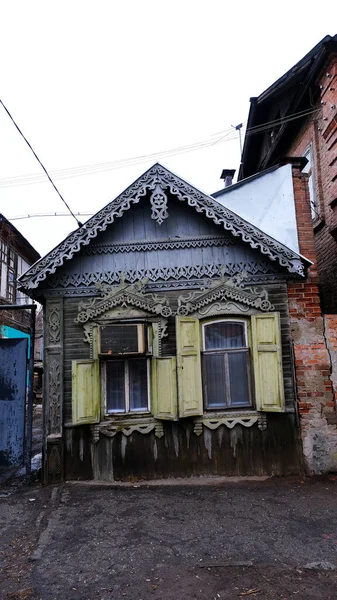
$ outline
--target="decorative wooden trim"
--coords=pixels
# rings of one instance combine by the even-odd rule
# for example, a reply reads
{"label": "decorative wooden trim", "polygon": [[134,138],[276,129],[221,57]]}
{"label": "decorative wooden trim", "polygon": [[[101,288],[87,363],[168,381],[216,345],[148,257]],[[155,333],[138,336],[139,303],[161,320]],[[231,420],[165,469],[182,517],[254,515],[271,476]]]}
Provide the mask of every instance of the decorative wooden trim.
{"label": "decorative wooden trim", "polygon": [[[194,289],[199,290],[205,285],[205,280],[193,278],[189,280],[178,280],[160,281],[152,282],[148,281],[145,287],[146,292],[164,292],[170,290],[181,290]],[[85,287],[85,286],[48,289],[48,297],[52,298],[63,297],[95,297],[97,294],[94,285],[91,287]],[[247,285],[265,284],[277,282],[284,283],[289,279],[294,280],[296,276],[285,273],[265,274],[259,275],[258,273],[254,275],[249,274]],[[35,297],[43,297],[45,291],[41,287]],[[238,273],[242,269],[237,269]]]}
{"label": "decorative wooden trim", "polygon": [[94,319],[105,313],[112,308],[119,306],[130,306],[142,309],[150,313],[166,318],[172,315],[172,310],[169,305],[169,301],[166,297],[155,294],[145,294],[145,280],[132,284],[127,284],[122,280],[119,286],[110,287],[103,284],[95,286],[101,290],[102,298],[95,298],[87,302],[80,302],[78,315],[75,319],[75,323],[85,323]]}
{"label": "decorative wooden trim", "polygon": [[[96,433],[98,429],[98,433],[111,438],[120,432],[128,438],[132,433],[137,432],[145,435],[153,431],[155,432],[155,436],[159,438],[163,437],[164,433],[163,426],[161,422],[151,417],[145,418],[140,417],[136,419],[129,419],[127,418],[116,421],[111,420],[102,422],[97,425]],[[97,441],[97,433],[95,435],[95,441]]]}
{"label": "decorative wooden trim", "polygon": [[91,244],[90,246],[83,248],[82,253],[84,255],[108,254],[126,252],[126,253],[163,250],[192,248],[219,247],[233,245],[237,243],[234,238],[221,235],[209,235],[205,236],[199,236],[187,237],[183,239],[174,239],[170,238],[157,240],[139,240],[132,242],[125,242],[105,244]]}
{"label": "decorative wooden trim", "polygon": [[151,219],[155,220],[160,226],[164,220],[168,218],[168,212],[167,207],[168,199],[166,194],[158,183],[155,188],[150,197],[151,213]]}
{"label": "decorative wooden trim", "polygon": [[[247,278],[247,273],[242,273],[231,278],[226,278],[222,277],[209,283],[203,290],[190,292],[187,294],[179,296],[177,315],[187,316],[188,314],[197,312],[202,316],[206,316],[210,309],[214,309],[214,304],[217,303],[219,307],[227,311],[232,311],[247,312],[250,308],[254,308],[264,312],[271,311],[275,309],[268,299],[268,294],[266,290],[258,288],[244,288],[243,280]],[[225,306],[218,304],[225,300]]]}
{"label": "decorative wooden trim", "polygon": [[214,430],[223,425],[231,429],[239,424],[245,427],[251,427],[257,423],[260,430],[263,431],[267,428],[267,420],[266,415],[262,415],[254,411],[248,411],[244,412],[239,412],[215,415],[213,416],[205,416],[194,418],[194,433],[199,437],[203,432],[203,425],[209,429]]}
{"label": "decorative wooden trim", "polygon": [[102,271],[78,273],[52,277],[50,280],[50,286],[67,288],[72,287],[83,287],[92,286],[98,287],[97,284],[110,284],[119,283],[122,279],[126,282],[134,283],[138,281],[145,280],[147,285],[156,282],[160,285],[160,282],[165,282],[171,280],[176,281],[183,280],[185,283],[192,279],[213,278],[224,274],[228,276],[233,276],[240,273],[245,272],[255,277],[262,274],[274,273],[273,266],[264,261],[241,261],[243,262],[224,264],[214,264],[175,266],[144,269],[134,269],[123,271]]}
{"label": "decorative wooden trim", "polygon": [[[19,280],[25,290],[37,288],[48,275],[55,273],[56,269],[72,258],[84,246],[89,245],[92,239],[96,238],[99,232],[105,231],[108,226],[130,209],[131,205],[139,203],[148,193],[152,193],[156,190],[163,196],[170,194],[205,216],[216,224],[259,251],[290,271],[304,276],[304,263],[302,258],[297,254],[223,206],[211,197],[201,192],[160,165],[156,164],[140,177],[119,196],[86,222],[83,226],[68,236],[65,240],[28,270]],[[163,218],[163,214],[158,212],[158,219]],[[159,208],[163,211],[163,203]]]}
{"label": "decorative wooden trim", "polygon": [[44,433],[44,451],[45,457],[43,479],[46,483],[59,482],[63,480],[63,441],[62,437],[63,431],[63,334],[63,298],[53,299],[47,299],[44,324],[45,326],[45,347],[44,408],[44,418],[45,422]]}

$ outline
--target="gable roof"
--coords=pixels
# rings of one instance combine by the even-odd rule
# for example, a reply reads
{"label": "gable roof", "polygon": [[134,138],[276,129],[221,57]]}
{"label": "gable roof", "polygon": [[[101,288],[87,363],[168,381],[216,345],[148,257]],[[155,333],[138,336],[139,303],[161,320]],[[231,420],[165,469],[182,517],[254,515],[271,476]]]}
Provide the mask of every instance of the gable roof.
{"label": "gable roof", "polygon": [[[331,53],[337,52],[337,35],[332,36],[327,35],[290,69],[257,97],[252,97],[247,125],[247,132],[245,137],[238,180],[248,177],[253,174],[274,164],[282,155],[286,146],[289,133],[293,136],[302,125],[304,120],[308,115],[308,111],[313,109],[312,86]],[[271,105],[275,107],[280,107],[280,116],[277,134],[271,148],[263,150],[263,138],[272,130],[263,128],[268,120],[268,109]],[[287,123],[287,117],[291,115],[297,115],[295,119]],[[252,128],[261,126],[261,132],[258,130],[249,132]]]}
{"label": "gable roof", "polygon": [[305,259],[220,204],[212,198],[191,185],[158,163],[156,163],[115,199],[108,204],[91,218],[81,227],[70,234],[59,245],[40,260],[24,274],[20,278],[21,287],[27,291],[38,288],[43,281],[77,253],[101,232],[130,209],[131,205],[140,202],[146,195],[148,191],[159,192],[161,196],[167,199],[167,192],[175,196],[181,201],[185,202],[192,208],[237,237],[274,261],[278,261],[281,266],[286,268],[292,273],[303,275],[305,263],[310,264]]}

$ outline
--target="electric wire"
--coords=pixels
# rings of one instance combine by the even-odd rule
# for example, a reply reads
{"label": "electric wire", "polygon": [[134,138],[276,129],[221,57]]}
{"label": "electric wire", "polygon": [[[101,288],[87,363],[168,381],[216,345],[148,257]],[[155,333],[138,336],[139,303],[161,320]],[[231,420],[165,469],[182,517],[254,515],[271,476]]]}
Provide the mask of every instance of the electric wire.
{"label": "electric wire", "polygon": [[[136,165],[148,161],[165,157],[174,156],[202,149],[213,146],[218,143],[223,143],[237,139],[237,135],[229,136],[234,133],[232,128],[211,135],[213,136],[222,134],[218,140],[210,139],[160,152],[117,160],[57,170],[51,172],[54,179],[64,179],[94,174]],[[280,125],[286,124],[294,120],[308,116],[320,110],[320,108],[301,111],[291,114],[284,118],[276,119],[257,126],[246,129],[245,136],[256,135]],[[17,176],[0,179],[0,187],[8,187],[41,183],[45,181],[44,175],[38,174],[31,174],[29,175]],[[57,189],[54,183],[52,182],[55,188]]]}
{"label": "electric wire", "polygon": [[[27,219],[33,218],[54,217],[68,217],[72,216],[67,212],[68,213],[61,213],[53,212],[51,213],[33,213],[25,215],[18,215],[7,217],[6,216],[7,220],[11,221]],[[93,215],[95,213],[91,212],[74,212],[75,216],[84,216],[89,217]]]}
{"label": "electric wire", "polygon": [[[67,179],[67,178],[93,174],[135,165],[152,160],[166,157],[179,155],[185,153],[199,150],[214,144],[214,140],[212,139],[170,150],[131,158],[85,166],[66,169],[51,172],[54,179]],[[24,185],[44,182],[44,178],[39,173],[25,176],[17,176],[9,178],[0,179],[0,187],[9,187],[19,185]],[[231,141],[238,138],[238,136],[234,136],[227,141]]]}
{"label": "electric wire", "polygon": [[76,221],[80,228],[83,224],[76,218],[69,206],[54,183],[45,167],[39,158],[26,137],[24,135],[11,114],[1,99],[0,98],[0,102],[4,109],[7,114],[13,123],[17,130],[28,146],[45,173],[48,179],[63,202],[73,217]]}

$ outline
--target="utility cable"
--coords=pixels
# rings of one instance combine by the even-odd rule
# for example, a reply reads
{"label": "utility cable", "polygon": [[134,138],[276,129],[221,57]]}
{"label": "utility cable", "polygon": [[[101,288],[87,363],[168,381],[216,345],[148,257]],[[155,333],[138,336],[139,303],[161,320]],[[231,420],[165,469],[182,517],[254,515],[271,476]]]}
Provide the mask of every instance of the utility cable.
{"label": "utility cable", "polygon": [[32,147],[28,140],[23,133],[15,121],[13,117],[1,99],[0,98],[0,102],[6,112],[16,128],[30,149],[36,159],[42,168],[50,182],[61,199],[77,223],[78,227],[82,227],[82,223],[77,219],[67,203],[54,183],[46,169]]}
{"label": "utility cable", "polygon": [[[214,139],[206,140],[185,146],[147,155],[143,155],[136,157],[103,163],[99,163],[80,167],[75,167],[51,172],[55,179],[64,179],[103,172],[136,165],[145,162],[166,157],[179,155],[185,153],[195,151],[214,145]],[[9,187],[13,186],[40,183],[44,181],[40,174],[31,174],[33,175],[19,176],[8,178],[0,179],[0,187]],[[231,141],[238,138],[236,135],[224,141]]]}
{"label": "utility cable", "polygon": [[[214,146],[215,144],[228,142],[238,138],[237,134],[229,137],[231,133],[234,133],[232,128],[212,135],[214,137],[216,134],[220,138],[216,140],[212,139],[206,140],[160,152],[107,162],[100,163],[52,171],[51,173],[55,179],[64,179],[94,174],[136,165],[151,160],[178,155]],[[246,129],[244,136],[257,135],[274,128],[278,125],[286,124],[296,119],[303,118],[321,110],[321,109],[299,111],[283,118],[277,119]],[[32,175],[18,176],[0,179],[0,187],[8,187],[41,183],[45,180],[40,174],[30,174]]]}

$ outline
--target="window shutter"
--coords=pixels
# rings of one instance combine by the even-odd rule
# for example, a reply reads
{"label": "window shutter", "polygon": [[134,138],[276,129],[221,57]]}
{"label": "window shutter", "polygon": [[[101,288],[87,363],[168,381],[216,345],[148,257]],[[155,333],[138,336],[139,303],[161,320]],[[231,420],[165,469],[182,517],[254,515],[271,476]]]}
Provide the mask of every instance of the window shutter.
{"label": "window shutter", "polygon": [[271,313],[252,316],[252,342],[255,386],[256,408],[261,411],[276,412],[284,412],[285,408],[282,365],[280,326],[280,320],[279,313]]}
{"label": "window shutter", "polygon": [[151,399],[152,413],[155,418],[167,420],[177,420],[178,413],[177,406],[177,388],[176,365],[176,357],[168,357],[156,358],[154,357],[151,362]]}
{"label": "window shutter", "polygon": [[87,359],[89,360],[76,360],[72,361],[72,419],[73,425],[92,424],[100,422],[100,407],[101,403],[100,398],[99,360]]}
{"label": "window shutter", "polygon": [[198,319],[176,316],[177,359],[178,385],[178,393],[179,417],[198,416],[203,415],[203,406],[200,351],[200,328]]}

